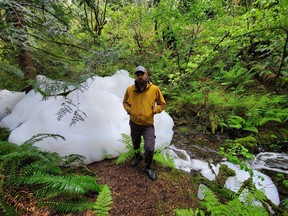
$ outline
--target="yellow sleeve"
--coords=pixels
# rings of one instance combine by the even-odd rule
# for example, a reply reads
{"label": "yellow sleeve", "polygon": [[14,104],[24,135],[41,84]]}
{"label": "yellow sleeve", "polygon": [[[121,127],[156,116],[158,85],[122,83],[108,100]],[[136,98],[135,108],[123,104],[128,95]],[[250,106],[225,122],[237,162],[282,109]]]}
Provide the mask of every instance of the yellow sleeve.
{"label": "yellow sleeve", "polygon": [[155,114],[161,113],[166,107],[166,105],[167,105],[163,95],[159,88],[157,86],[157,96],[156,101],[157,103],[153,110]]}

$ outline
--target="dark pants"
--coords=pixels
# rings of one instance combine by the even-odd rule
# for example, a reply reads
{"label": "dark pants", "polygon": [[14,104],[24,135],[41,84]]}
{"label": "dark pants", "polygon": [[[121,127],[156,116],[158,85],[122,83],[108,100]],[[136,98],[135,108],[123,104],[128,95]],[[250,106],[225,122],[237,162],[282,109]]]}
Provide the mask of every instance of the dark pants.
{"label": "dark pants", "polygon": [[154,125],[145,126],[141,126],[136,124],[130,120],[129,125],[130,123],[131,135],[132,141],[134,148],[134,150],[138,150],[140,147],[141,140],[141,136],[143,136],[144,140],[144,151],[145,151],[144,155],[145,159],[145,163],[146,165],[150,165],[152,163],[154,154],[155,146],[155,137],[156,139]]}

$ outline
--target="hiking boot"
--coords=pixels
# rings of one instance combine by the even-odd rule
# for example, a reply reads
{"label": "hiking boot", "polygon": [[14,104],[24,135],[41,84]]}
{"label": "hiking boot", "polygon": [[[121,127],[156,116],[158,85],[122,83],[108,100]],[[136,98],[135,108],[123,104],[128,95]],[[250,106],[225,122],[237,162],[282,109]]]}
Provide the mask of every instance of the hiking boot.
{"label": "hiking boot", "polygon": [[157,174],[150,168],[146,168],[145,171],[148,177],[153,181],[157,179]]}
{"label": "hiking boot", "polygon": [[136,167],[142,159],[143,158],[139,155],[134,155],[134,158],[131,164],[132,167]]}

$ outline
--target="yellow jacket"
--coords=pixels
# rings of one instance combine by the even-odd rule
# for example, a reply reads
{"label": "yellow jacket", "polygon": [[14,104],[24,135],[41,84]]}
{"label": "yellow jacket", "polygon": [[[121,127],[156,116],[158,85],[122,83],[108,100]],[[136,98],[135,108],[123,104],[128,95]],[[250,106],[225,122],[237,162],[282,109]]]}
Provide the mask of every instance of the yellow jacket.
{"label": "yellow jacket", "polygon": [[138,92],[135,86],[135,84],[128,87],[125,93],[123,104],[124,108],[130,116],[130,120],[139,125],[152,125],[154,122],[154,114],[161,113],[166,106],[166,102],[159,88],[155,85],[148,81],[146,88],[143,92]]}

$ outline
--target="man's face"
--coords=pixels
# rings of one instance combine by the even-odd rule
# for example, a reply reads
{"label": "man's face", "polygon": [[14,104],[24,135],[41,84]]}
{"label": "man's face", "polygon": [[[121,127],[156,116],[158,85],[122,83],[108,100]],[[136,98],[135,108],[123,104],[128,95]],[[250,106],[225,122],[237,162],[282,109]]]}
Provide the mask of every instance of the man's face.
{"label": "man's face", "polygon": [[147,80],[147,72],[143,73],[145,72],[138,71],[140,72],[135,73],[135,79],[140,85],[145,83]]}

